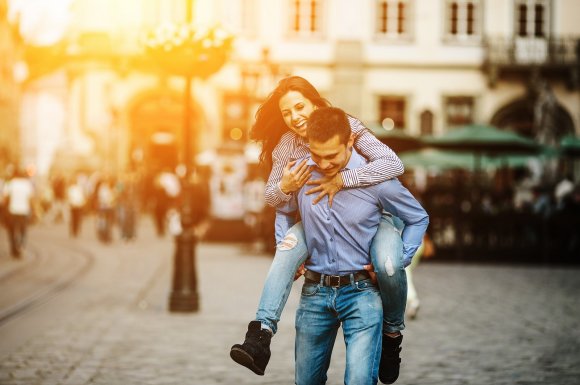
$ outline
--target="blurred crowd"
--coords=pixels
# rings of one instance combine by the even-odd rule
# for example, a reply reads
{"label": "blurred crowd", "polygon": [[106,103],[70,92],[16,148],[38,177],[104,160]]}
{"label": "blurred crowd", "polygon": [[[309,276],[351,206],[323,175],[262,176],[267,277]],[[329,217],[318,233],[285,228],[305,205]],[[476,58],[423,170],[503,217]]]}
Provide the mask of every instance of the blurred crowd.
{"label": "blurred crowd", "polygon": [[[534,252],[546,254],[546,248],[555,248],[563,255],[571,255],[580,251],[580,182],[575,182],[570,174],[564,173],[548,182],[534,177],[527,168],[511,170],[509,176],[498,173],[492,178],[485,178],[459,169],[432,177],[427,175],[424,181],[414,170],[408,170],[400,179],[423,204],[431,215],[431,225],[428,231],[439,252],[438,257],[460,252],[471,257],[481,254],[503,255]],[[23,169],[9,168],[5,176],[0,176],[0,220],[8,233],[11,255],[19,257],[26,241],[27,225],[37,223],[50,224],[66,222],[70,238],[78,238],[83,231],[94,231],[100,242],[109,243],[116,241],[131,242],[137,238],[138,223],[144,215],[150,216],[158,236],[177,235],[181,232],[180,201],[183,190],[183,179],[171,169],[163,169],[148,177],[130,171],[114,177],[98,171],[57,174],[42,180]],[[244,240],[256,251],[273,253],[275,245],[273,237],[274,210],[266,205],[263,198],[265,179],[258,165],[251,166],[235,191],[243,205],[238,220],[244,229],[235,228],[229,217],[221,226],[215,225],[215,240],[222,241],[239,233],[235,241]],[[223,178],[200,173],[211,195],[207,206],[229,207],[224,191]],[[219,223],[221,211],[211,209],[213,221]],[[211,230],[208,239],[212,240]]]}
{"label": "blurred crowd", "polygon": [[[474,259],[484,258],[489,259],[553,262],[580,262],[577,257],[580,253],[580,197],[580,182],[575,180],[569,172],[556,173],[549,178],[539,178],[527,168],[517,168],[496,173],[491,178],[461,170],[456,170],[428,179],[423,188],[413,186],[416,196],[420,197],[431,219],[428,231],[438,249],[438,257],[444,256]],[[413,185],[413,178],[408,178],[409,185]]]}

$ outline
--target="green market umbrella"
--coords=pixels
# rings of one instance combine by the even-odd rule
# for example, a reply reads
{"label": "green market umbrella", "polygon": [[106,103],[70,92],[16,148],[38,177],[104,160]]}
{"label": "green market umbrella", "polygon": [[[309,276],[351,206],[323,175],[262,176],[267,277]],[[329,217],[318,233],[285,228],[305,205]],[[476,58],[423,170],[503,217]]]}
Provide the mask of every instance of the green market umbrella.
{"label": "green market umbrella", "polygon": [[443,150],[451,150],[475,154],[475,158],[473,164],[476,172],[485,166],[486,157],[493,158],[499,158],[491,162],[497,161],[499,165],[506,163],[505,159],[512,157],[512,163],[516,163],[525,164],[525,158],[516,158],[519,156],[527,156],[538,155],[544,150],[543,146],[533,140],[511,131],[499,129],[489,125],[473,124],[450,130],[441,136],[433,136],[425,137],[423,141],[427,146]]}
{"label": "green market umbrella", "polygon": [[457,129],[453,129],[440,136],[431,136],[423,138],[423,142],[432,147],[451,150],[473,152],[493,156],[501,154],[537,154],[542,150],[542,146],[531,139],[525,137],[511,131],[501,130],[491,126],[483,125],[468,125]]}
{"label": "green market umbrella", "polygon": [[432,148],[429,148],[416,151],[406,152],[400,155],[401,160],[406,168],[413,168],[420,167],[433,170],[464,169],[473,169],[475,162],[475,158],[474,154],[470,153],[442,150]]}
{"label": "green market umbrella", "polygon": [[405,167],[410,169],[420,167],[432,170],[438,170],[461,169],[474,171],[480,169],[494,169],[506,167],[514,168],[528,165],[531,160],[536,159],[543,160],[552,154],[540,155],[512,154],[504,154],[490,157],[483,155],[479,155],[473,152],[445,150],[430,148],[426,148],[416,151],[406,152],[400,155],[400,157]]}
{"label": "green market umbrella", "polygon": [[563,138],[560,143],[560,148],[563,154],[570,157],[580,157],[580,137],[572,136],[574,135],[570,135]]}

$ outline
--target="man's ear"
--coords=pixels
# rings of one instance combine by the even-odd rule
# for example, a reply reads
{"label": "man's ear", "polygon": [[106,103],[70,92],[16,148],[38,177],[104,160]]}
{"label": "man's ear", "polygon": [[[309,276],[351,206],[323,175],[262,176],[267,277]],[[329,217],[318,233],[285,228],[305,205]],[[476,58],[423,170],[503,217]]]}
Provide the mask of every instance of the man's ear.
{"label": "man's ear", "polygon": [[354,144],[355,136],[352,132],[347,143],[347,147],[349,150],[352,149],[352,148]]}

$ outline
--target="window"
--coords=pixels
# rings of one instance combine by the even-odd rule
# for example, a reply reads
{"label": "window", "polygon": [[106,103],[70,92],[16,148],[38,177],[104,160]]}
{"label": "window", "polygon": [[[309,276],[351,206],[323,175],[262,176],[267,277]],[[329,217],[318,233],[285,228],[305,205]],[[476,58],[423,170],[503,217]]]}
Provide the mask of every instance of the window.
{"label": "window", "polygon": [[185,22],[186,18],[186,8],[184,2],[177,0],[164,1],[160,0],[151,0],[141,8],[141,10],[143,17],[143,24],[147,26],[154,26],[165,23],[174,22]]}
{"label": "window", "polygon": [[257,21],[257,14],[258,7],[255,0],[223,0],[219,3],[221,18],[223,24],[229,32],[233,33],[239,36],[254,37],[258,32],[259,24]]}
{"label": "window", "polygon": [[289,0],[291,5],[290,8],[290,30],[293,34],[297,35],[312,36],[321,32],[321,16],[322,0]]}
{"label": "window", "polygon": [[549,3],[550,4],[548,0],[516,0],[515,5],[515,25],[516,29],[515,34],[519,37],[524,37],[546,38],[546,34],[548,29]]}
{"label": "window", "polygon": [[408,0],[376,0],[376,6],[377,10],[376,31],[377,35],[396,38],[409,35],[409,26],[410,8]]}
{"label": "window", "polygon": [[461,41],[479,40],[481,37],[482,13],[480,0],[461,0],[453,1],[447,0],[446,5],[446,29],[445,34],[448,40]]}
{"label": "window", "polygon": [[433,135],[433,124],[434,114],[429,110],[424,110],[420,115],[420,132],[421,136],[426,136]]}
{"label": "window", "polygon": [[386,118],[392,120],[391,125],[392,123],[394,129],[405,129],[406,125],[406,101],[404,97],[390,96],[384,96],[380,98],[379,105],[379,122],[383,122]]}
{"label": "window", "polygon": [[447,127],[471,124],[474,122],[474,98],[469,96],[453,96],[445,98],[445,121]]}

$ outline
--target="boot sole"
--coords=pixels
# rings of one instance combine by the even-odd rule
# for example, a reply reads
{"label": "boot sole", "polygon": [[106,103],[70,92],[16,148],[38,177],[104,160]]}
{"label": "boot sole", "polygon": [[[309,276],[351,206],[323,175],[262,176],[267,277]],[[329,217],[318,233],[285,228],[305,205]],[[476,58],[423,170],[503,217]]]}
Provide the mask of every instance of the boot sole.
{"label": "boot sole", "polygon": [[237,347],[233,347],[230,352],[230,357],[237,363],[241,365],[246,367],[255,373],[255,374],[263,376],[265,371],[255,365],[253,358],[249,354],[243,350]]}

